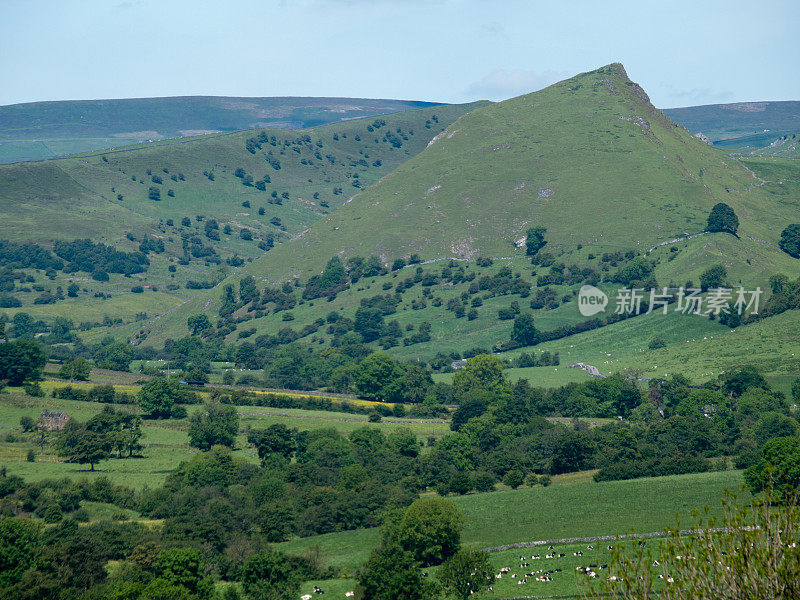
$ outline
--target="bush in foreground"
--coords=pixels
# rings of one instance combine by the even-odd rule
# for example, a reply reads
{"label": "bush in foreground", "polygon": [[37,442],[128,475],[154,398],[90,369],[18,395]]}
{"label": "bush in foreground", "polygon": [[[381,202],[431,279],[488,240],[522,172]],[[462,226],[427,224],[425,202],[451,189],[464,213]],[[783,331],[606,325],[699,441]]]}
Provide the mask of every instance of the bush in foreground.
{"label": "bush in foreground", "polygon": [[724,502],[724,515],[719,523],[708,515],[708,507],[691,531],[669,530],[655,553],[641,540],[615,545],[608,571],[593,583],[588,596],[593,599],[606,598],[628,600],[657,597],[667,600],[716,600],[720,598],[758,600],[800,598],[800,512],[795,502],[776,505],[771,503],[771,497],[753,499],[749,504],[740,504],[735,495],[730,495]]}

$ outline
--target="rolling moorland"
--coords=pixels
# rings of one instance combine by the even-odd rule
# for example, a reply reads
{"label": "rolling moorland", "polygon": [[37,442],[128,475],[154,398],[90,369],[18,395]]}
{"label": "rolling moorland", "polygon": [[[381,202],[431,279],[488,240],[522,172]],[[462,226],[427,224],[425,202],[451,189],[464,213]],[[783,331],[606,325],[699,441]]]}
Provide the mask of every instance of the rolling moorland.
{"label": "rolling moorland", "polygon": [[281,98],[209,97],[190,97],[150,98],[111,100],[39,102],[0,106],[0,163],[36,160],[80,152],[112,148],[148,141],[218,132],[262,128],[282,128],[301,129],[339,121],[403,111],[435,105],[427,102],[346,98],[313,98],[285,97]]}
{"label": "rolling moorland", "polygon": [[800,117],[798,117],[798,102],[784,101],[782,102],[751,102],[664,109],[664,114],[683,125],[693,134],[702,133],[712,141],[717,148],[736,148],[755,149],[767,146],[781,136],[797,132],[800,127]]}
{"label": "rolling moorland", "polygon": [[[210,133],[260,128],[279,128],[302,129],[357,118],[387,114],[435,105],[431,102],[345,98],[298,98],[197,97],[185,97],[36,102],[0,106],[0,163],[38,160],[80,152],[107,149],[148,141]],[[799,131],[796,102],[753,102],[664,109],[665,114],[694,133],[702,133],[720,147],[756,150],[769,145],[779,137]]]}
{"label": "rolling moorland", "polygon": [[[448,568],[437,565],[459,547],[486,550],[492,573],[540,550],[506,545],[541,540],[543,579],[502,577],[477,598],[580,597],[590,580],[575,569],[612,561],[613,540],[594,542],[594,536],[660,532],[705,507],[718,518],[725,489],[759,492],[776,454],[776,437],[797,438],[800,391],[800,242],[785,234],[797,219],[800,173],[792,156],[741,156],[709,146],[657,110],[617,63],[505,102],[428,107],[299,130],[267,129],[171,140],[43,162],[0,167],[0,203],[9,228],[3,243],[0,365],[7,377],[0,389],[0,515],[31,517],[0,522],[16,564],[0,582],[0,598],[59,598],[64,589],[77,598],[294,598],[320,590],[338,597],[379,598],[374,582],[415,599]],[[618,287],[762,286],[762,313],[741,319],[655,311],[645,316],[580,316],[576,295],[583,284],[596,285],[613,299]],[[424,545],[427,527],[462,529],[452,549]],[[66,411],[72,419],[61,432],[48,430],[41,411]],[[720,204],[736,214],[736,225],[708,232]],[[591,378],[576,362],[595,365],[606,378]],[[49,568],[35,557],[47,551]]]}

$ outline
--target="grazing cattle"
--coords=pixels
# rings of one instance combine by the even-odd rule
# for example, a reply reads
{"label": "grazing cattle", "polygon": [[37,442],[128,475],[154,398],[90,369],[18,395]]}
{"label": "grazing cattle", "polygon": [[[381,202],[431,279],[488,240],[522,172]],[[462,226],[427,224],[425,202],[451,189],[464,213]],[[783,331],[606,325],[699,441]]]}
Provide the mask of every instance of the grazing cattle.
{"label": "grazing cattle", "polygon": [[301,596],[301,600],[311,600],[312,596],[310,594],[306,594]]}

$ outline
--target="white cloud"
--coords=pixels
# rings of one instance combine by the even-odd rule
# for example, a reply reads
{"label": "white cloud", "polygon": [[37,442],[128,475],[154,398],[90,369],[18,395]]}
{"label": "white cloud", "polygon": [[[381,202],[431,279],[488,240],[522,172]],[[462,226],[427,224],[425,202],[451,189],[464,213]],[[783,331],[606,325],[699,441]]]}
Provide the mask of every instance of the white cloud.
{"label": "white cloud", "polygon": [[479,80],[470,85],[465,92],[465,96],[474,99],[502,100],[536,91],[541,89],[570,76],[569,74],[550,70],[535,72],[522,69],[509,70],[501,69],[495,69]]}

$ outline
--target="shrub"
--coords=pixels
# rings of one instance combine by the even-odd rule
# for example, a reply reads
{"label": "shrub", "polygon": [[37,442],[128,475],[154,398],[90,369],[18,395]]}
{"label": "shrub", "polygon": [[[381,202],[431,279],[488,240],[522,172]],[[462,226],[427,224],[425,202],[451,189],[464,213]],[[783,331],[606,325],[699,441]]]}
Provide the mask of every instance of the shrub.
{"label": "shrub", "polygon": [[794,258],[800,258],[800,224],[791,224],[782,231],[779,245],[781,249]]}
{"label": "shrub", "polygon": [[496,479],[493,475],[485,472],[479,472],[473,478],[473,484],[476,491],[481,492],[485,492],[494,491],[494,487]]}
{"label": "shrub", "polygon": [[505,474],[503,478],[503,483],[513,489],[516,489],[524,483],[524,478],[521,472],[517,470],[513,469]]}
{"label": "shrub", "polygon": [[738,218],[732,208],[728,205],[724,203],[718,203],[713,208],[708,218],[706,230],[710,232],[724,232],[729,233],[735,236],[737,233],[739,222]]}

